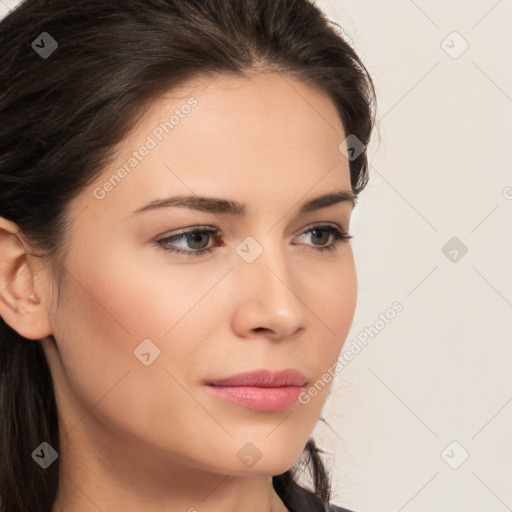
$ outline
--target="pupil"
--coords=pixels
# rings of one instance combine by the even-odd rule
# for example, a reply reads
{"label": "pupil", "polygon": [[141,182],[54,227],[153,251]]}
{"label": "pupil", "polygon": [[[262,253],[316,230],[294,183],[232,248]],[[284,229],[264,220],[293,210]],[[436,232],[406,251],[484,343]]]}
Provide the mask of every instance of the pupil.
{"label": "pupil", "polygon": [[[188,235],[193,239],[193,243],[198,242],[200,242],[202,236],[208,234],[202,233],[193,233]],[[192,248],[200,249],[203,247],[197,247],[193,246]]]}
{"label": "pupil", "polygon": [[[313,233],[314,233],[318,235],[319,233],[321,234],[323,233],[323,237],[328,236],[327,233],[323,232],[322,231],[323,230],[315,229],[314,228]],[[319,238],[317,235],[317,239]],[[325,241],[324,242],[325,244]]]}

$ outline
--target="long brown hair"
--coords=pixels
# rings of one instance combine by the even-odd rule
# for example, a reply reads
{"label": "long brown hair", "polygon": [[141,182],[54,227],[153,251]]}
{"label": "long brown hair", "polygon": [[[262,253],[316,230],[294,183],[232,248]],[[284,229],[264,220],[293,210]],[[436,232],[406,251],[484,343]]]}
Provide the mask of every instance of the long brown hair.
{"label": "long brown hair", "polygon": [[[349,161],[351,186],[357,197],[368,182],[367,146],[375,121],[375,89],[366,68],[342,34],[342,30],[309,0],[26,0],[0,21],[0,216],[13,221],[38,256],[48,259],[56,277],[60,274],[68,218],[65,211],[69,202],[97,177],[112,159],[114,146],[122,142],[152,100],[173,88],[199,76],[269,71],[291,76],[328,94],[337,109],[346,134],[354,134],[365,147],[359,156]],[[21,337],[0,318],[0,497],[2,512],[51,512],[56,497],[59,474],[59,459],[45,470],[33,462],[31,453],[43,440],[59,451],[57,411],[51,375],[41,344]],[[310,438],[303,453],[313,468],[315,493],[326,505],[330,495],[330,484],[314,441]],[[283,496],[293,497],[298,487],[293,468],[272,478],[275,489]],[[53,55],[42,56],[32,45],[44,31],[58,43]]]}

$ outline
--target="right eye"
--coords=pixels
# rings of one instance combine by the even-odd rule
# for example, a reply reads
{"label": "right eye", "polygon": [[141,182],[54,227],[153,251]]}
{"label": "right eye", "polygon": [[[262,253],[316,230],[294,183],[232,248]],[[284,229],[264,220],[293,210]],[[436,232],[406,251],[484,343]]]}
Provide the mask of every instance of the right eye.
{"label": "right eye", "polygon": [[177,249],[174,243],[175,242],[182,239],[187,241],[188,244],[196,245],[194,244],[204,245],[205,239],[207,246],[208,238],[216,234],[218,239],[218,229],[204,226],[202,227],[198,227],[185,231],[157,240],[157,243],[163,247],[164,251],[173,253],[184,254],[191,256],[199,256],[211,252],[212,248],[195,247],[191,247],[190,250]]}

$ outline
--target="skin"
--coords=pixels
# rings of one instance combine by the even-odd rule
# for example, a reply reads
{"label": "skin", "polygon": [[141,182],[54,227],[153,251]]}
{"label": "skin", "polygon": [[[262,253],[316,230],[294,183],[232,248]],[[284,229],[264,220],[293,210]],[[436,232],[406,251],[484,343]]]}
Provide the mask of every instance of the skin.
{"label": "skin", "polygon": [[[336,362],[353,320],[357,295],[356,271],[350,242],[338,242],[334,251],[316,252],[315,247],[333,244],[333,236],[317,239],[305,230],[318,223],[336,225],[348,232],[353,205],[346,201],[297,217],[298,208],[306,200],[341,189],[350,190],[349,162],[337,148],[346,136],[333,103],[327,96],[287,76],[265,73],[242,78],[221,76],[207,83],[197,80],[154,101],[121,146],[117,157],[101,176],[70,203],[64,270],[59,304],[49,265],[31,255],[15,224],[0,217],[1,290],[0,313],[8,324],[29,340],[41,340],[52,374],[58,406],[61,442],[59,493],[53,512],[141,511],[287,511],[272,486],[271,477],[286,471],[299,458],[324,406],[332,381],[305,405],[298,402],[284,411],[260,412],[211,395],[202,387],[203,381],[252,370],[296,368],[313,383]],[[192,95],[199,104],[138,165],[100,201],[93,194],[145,142],[148,135]],[[247,205],[244,218],[177,207],[156,209],[133,215],[133,211],[151,201],[173,195],[193,193],[236,200]],[[195,226],[209,226],[219,229],[221,242],[207,235],[194,242],[185,238],[173,241],[175,247],[188,251],[209,246],[213,252],[197,257],[167,252],[154,241]],[[247,263],[234,249],[249,235],[264,249],[255,262]],[[147,337],[161,350],[160,356],[146,367],[133,352]],[[236,455],[248,441],[261,452],[261,459],[249,469]]]}

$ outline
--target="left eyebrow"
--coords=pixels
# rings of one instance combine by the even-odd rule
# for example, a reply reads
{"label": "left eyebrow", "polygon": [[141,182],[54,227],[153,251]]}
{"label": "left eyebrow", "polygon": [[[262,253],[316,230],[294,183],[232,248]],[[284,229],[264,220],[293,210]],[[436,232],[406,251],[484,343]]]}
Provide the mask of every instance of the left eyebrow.
{"label": "left eyebrow", "polygon": [[[162,199],[157,199],[133,211],[132,214],[135,214],[160,208],[181,207],[202,211],[215,214],[222,214],[234,216],[244,216],[246,213],[246,205],[235,201],[219,198],[192,195],[180,195]],[[301,205],[298,214],[300,216],[313,211],[333,205],[338,203],[347,202],[352,205],[352,209],[355,207],[357,198],[354,193],[348,190],[340,190],[335,192],[317,197],[310,200]]]}

